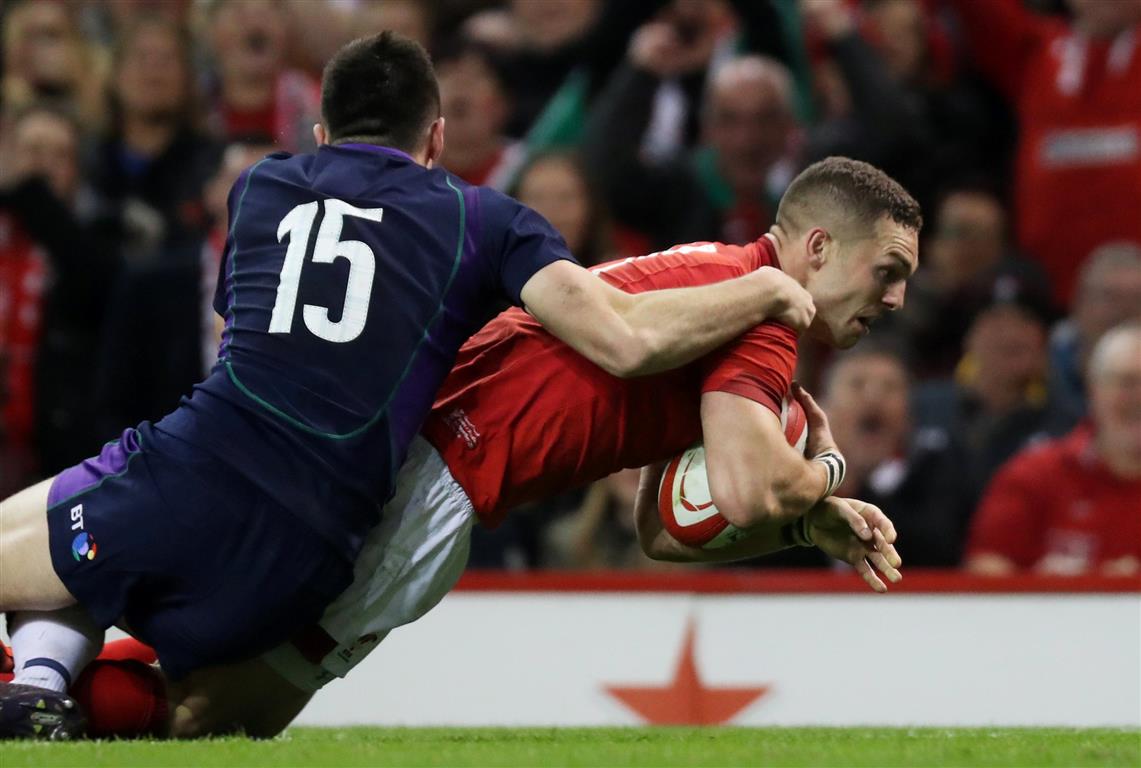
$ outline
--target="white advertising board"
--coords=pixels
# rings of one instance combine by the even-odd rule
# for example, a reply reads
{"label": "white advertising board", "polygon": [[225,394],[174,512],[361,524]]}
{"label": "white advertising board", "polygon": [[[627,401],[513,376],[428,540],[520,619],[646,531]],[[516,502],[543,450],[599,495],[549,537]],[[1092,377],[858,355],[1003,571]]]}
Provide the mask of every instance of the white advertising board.
{"label": "white advertising board", "polygon": [[730,594],[459,591],[418,622],[394,632],[349,677],[325,687],[302,714],[299,725],[631,725],[643,723],[721,723],[739,725],[994,725],[1141,726],[1141,596],[1135,592],[1112,594]]}

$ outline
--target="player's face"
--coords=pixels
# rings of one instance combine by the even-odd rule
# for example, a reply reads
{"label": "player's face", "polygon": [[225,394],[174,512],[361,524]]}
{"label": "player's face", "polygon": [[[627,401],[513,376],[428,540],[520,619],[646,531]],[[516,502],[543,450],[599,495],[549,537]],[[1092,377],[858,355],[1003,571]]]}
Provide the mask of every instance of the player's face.
{"label": "player's face", "polygon": [[871,324],[887,312],[899,309],[903,306],[907,281],[918,267],[918,233],[891,220],[885,216],[865,236],[832,239],[825,248],[825,262],[810,275],[807,287],[816,302],[817,314],[810,331],[814,337],[832,346],[848,349],[869,332]]}

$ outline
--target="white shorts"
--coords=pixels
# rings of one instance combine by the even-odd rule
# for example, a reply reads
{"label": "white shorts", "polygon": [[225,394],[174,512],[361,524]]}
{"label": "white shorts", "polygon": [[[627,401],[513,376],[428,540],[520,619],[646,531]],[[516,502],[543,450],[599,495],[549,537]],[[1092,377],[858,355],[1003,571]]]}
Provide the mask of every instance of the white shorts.
{"label": "white shorts", "polygon": [[263,659],[290,683],[302,690],[314,692],[336,677],[343,677],[376,647],[392,629],[417,620],[438,603],[456,582],[467,564],[474,511],[470,501],[434,448],[419,436],[412,443],[407,459],[398,473],[395,494],[383,510],[380,524],[369,533],[354,568],[354,581],[325,611],[319,624],[267,653]]}

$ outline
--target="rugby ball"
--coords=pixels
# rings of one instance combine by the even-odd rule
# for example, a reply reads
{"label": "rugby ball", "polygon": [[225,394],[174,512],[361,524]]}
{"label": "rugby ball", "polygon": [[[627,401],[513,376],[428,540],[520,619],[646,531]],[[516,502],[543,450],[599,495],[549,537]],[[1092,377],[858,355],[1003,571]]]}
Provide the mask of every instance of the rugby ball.
{"label": "rugby ball", "polygon": [[[707,478],[703,445],[699,443],[673,458],[667,465],[662,477],[658,492],[658,508],[661,521],[666,531],[678,541],[690,546],[706,549],[722,548],[742,539],[746,532],[730,524],[718,511],[712,500]],[[806,419],[803,409],[797,401],[787,397],[782,405],[781,424],[789,444],[804,454],[808,433]]]}

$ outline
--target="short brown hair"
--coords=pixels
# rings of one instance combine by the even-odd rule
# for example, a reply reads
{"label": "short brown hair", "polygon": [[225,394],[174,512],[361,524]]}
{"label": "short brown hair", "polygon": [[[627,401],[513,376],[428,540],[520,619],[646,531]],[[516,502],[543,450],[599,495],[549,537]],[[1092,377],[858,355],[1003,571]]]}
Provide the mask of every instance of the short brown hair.
{"label": "short brown hair", "polygon": [[871,164],[844,157],[828,157],[809,166],[792,181],[781,200],[776,217],[777,224],[788,231],[798,231],[815,223],[808,220],[820,216],[839,215],[849,220],[869,227],[885,216],[900,225],[918,231],[922,228],[923,220],[919,204],[899,183]]}

